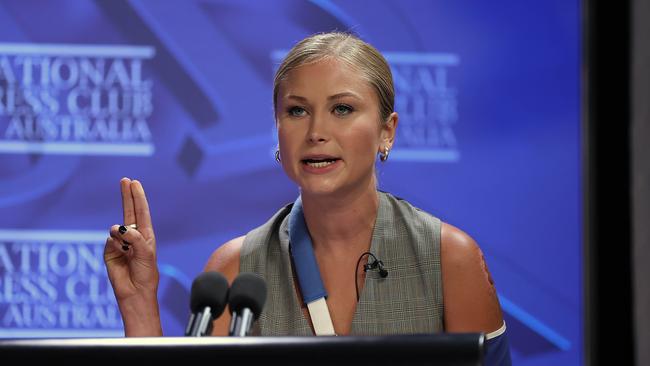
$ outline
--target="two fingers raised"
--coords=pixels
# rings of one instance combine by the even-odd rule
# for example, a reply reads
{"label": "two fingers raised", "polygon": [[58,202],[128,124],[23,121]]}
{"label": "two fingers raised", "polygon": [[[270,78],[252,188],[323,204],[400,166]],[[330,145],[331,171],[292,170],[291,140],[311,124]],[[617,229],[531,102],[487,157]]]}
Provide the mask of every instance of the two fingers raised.
{"label": "two fingers raised", "polygon": [[122,178],[120,181],[122,200],[123,212],[123,223],[125,226],[135,224],[137,225],[137,230],[141,232],[146,237],[153,234],[153,231],[149,207],[142,184],[136,180],[131,180],[128,178]]}

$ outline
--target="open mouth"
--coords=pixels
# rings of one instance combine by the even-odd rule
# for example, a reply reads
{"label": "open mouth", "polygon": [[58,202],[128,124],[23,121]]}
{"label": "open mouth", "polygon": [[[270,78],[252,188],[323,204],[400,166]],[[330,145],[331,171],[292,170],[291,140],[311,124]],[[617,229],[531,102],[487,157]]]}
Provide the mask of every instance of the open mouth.
{"label": "open mouth", "polygon": [[332,164],[339,160],[341,160],[337,158],[326,158],[322,159],[304,159],[303,158],[302,163],[315,168],[323,168]]}

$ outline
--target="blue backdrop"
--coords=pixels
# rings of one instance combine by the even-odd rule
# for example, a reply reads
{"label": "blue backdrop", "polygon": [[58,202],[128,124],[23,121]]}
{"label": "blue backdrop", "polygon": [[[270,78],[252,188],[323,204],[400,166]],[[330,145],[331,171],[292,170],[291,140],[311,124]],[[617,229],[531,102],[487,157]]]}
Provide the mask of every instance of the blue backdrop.
{"label": "blue backdrop", "polygon": [[297,190],[271,156],[276,143],[272,110],[272,77],[279,60],[298,39],[319,31],[352,30],[383,52],[393,67],[400,118],[396,147],[389,162],[379,167],[380,187],[465,230],[480,243],[497,286],[509,328],[514,362],[523,365],[574,365],[582,362],[581,207],[580,182],[580,5],[578,0],[518,1],[298,1],[241,1],[227,0],[157,1],[4,0],[0,5],[0,337],[121,336],[121,322],[102,263],[102,247],[110,225],[122,222],[118,179],[125,176],[142,180],[148,195],[157,236],[162,277],[160,296],[165,334],[181,336],[188,314],[188,288],[215,247],[263,223],[281,206],[296,199]]}

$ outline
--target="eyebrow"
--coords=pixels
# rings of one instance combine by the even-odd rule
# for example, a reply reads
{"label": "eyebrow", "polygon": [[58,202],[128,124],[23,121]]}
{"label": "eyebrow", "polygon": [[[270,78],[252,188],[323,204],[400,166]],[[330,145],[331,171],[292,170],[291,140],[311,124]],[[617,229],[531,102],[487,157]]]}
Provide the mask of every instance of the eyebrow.
{"label": "eyebrow", "polygon": [[[326,99],[330,100],[334,100],[339,99],[345,97],[352,97],[361,100],[362,98],[358,95],[356,93],[350,92],[342,92],[330,96]],[[297,100],[302,102],[306,102],[307,98],[297,95],[290,94],[285,97],[288,99],[292,99]]]}
{"label": "eyebrow", "polygon": [[352,97],[358,99],[362,99],[360,96],[355,93],[351,92],[342,92],[328,97],[328,100],[341,99],[339,98],[348,97]]}

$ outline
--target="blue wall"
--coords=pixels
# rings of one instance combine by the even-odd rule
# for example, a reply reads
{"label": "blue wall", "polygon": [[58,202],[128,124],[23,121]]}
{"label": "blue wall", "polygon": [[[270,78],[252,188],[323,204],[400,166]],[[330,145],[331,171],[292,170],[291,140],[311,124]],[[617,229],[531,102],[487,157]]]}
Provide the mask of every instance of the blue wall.
{"label": "blue wall", "polygon": [[541,2],[423,1],[152,1],[5,0],[0,5],[0,337],[120,336],[122,327],[100,254],[110,225],[121,222],[121,206],[118,181],[123,175],[141,180],[148,194],[158,241],[162,280],[160,294],[165,334],[181,336],[188,314],[188,287],[216,246],[261,224],[281,206],[296,199],[297,190],[271,156],[276,143],[271,100],[273,71],[284,53],[300,38],[319,31],[353,30],[385,54],[394,71],[400,123],[396,146],[389,162],[378,167],[380,186],[470,233],[481,246],[497,286],[511,337],[514,362],[523,365],[573,365],[581,362],[582,334],[580,147],[580,2],[555,0]]}

